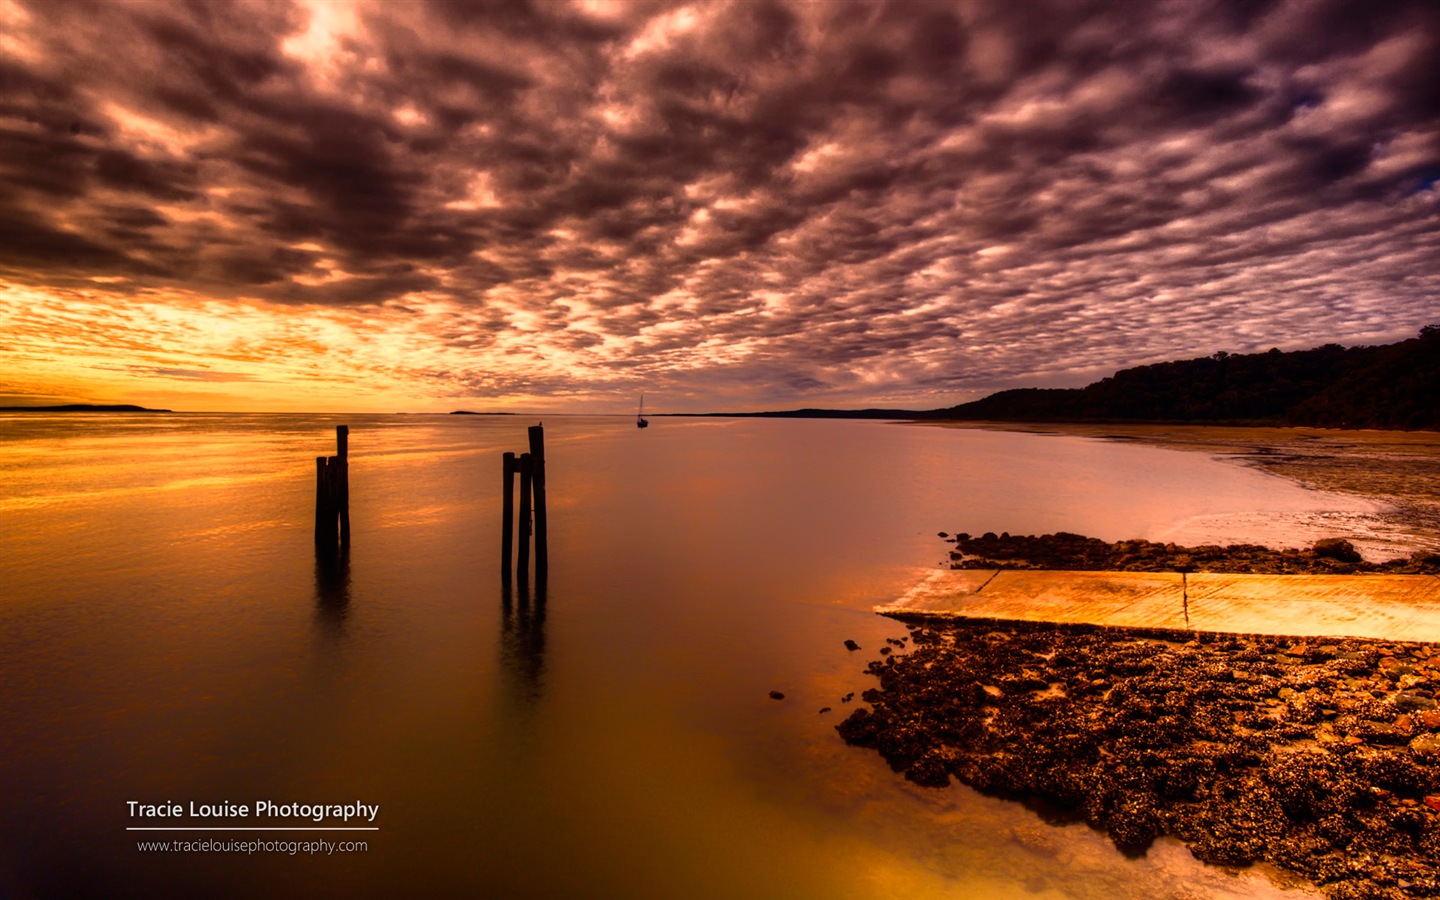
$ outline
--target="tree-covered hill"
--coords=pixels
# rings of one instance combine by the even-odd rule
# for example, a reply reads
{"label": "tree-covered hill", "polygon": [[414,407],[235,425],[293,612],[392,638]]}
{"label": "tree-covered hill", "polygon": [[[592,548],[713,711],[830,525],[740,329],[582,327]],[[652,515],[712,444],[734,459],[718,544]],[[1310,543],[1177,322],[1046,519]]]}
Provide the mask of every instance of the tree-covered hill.
{"label": "tree-covered hill", "polygon": [[1011,421],[1189,422],[1302,425],[1357,428],[1440,429],[1440,325],[1429,325],[1414,339],[1390,345],[1345,348],[1335,343],[1306,351],[1229,354],[1131,368],[1080,389],[1021,389],[1004,391],[974,402],[920,414],[926,418]]}

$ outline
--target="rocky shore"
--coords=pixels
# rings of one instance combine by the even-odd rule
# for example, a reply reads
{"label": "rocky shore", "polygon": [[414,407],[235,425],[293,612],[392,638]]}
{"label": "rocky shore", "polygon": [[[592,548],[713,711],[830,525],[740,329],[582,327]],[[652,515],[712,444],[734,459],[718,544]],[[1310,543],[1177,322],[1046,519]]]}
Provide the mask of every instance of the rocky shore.
{"label": "rocky shore", "polygon": [[[1015,623],[915,620],[901,648],[886,647],[867,670],[881,682],[837,729],[847,743],[876,749],[909,780],[939,788],[956,779],[988,794],[1024,801],[1056,820],[1086,820],[1128,854],[1143,854],[1157,837],[1171,834],[1205,862],[1236,868],[1263,861],[1297,874],[1338,899],[1440,897],[1440,645],[1350,639],[1303,639]],[[1382,563],[1366,562],[1346,540],[1327,539],[1301,551],[1248,545],[1185,547],[1139,540],[1110,542],[1068,533],[1037,536],[940,534],[953,545],[952,568],[1215,572],[1279,574],[1440,574],[1440,557],[1426,552]]]}
{"label": "rocky shore", "polygon": [[1176,836],[1202,861],[1232,868],[1265,861],[1305,877],[1335,899],[1440,897],[1440,712],[1433,691],[1440,678],[1440,646],[1356,640],[1301,640],[1177,633],[1140,634],[1080,626],[912,623],[907,652],[888,653],[868,666],[881,685],[862,694],[867,703],[836,727],[847,743],[877,749],[893,768],[919,784],[940,787],[955,778],[987,794],[1024,801],[1057,820],[1082,819],[1107,834],[1126,854],[1143,854],[1160,834]]}
{"label": "rocky shore", "polygon": [[1189,547],[1139,540],[1113,542],[1062,532],[1039,536],[986,533],[980,536],[939,534],[957,545],[950,555],[952,569],[1020,569],[1253,573],[1258,574],[1440,574],[1440,555],[1425,551],[1383,562],[1367,562],[1348,541],[1336,538],[1321,540],[1309,549],[1274,549],[1256,545],[1212,545]]}

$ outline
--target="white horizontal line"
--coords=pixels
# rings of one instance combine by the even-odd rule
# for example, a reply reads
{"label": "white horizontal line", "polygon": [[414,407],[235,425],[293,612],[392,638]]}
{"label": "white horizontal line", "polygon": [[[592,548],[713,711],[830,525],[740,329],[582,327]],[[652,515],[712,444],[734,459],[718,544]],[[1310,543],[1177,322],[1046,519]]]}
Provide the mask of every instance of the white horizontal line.
{"label": "white horizontal line", "polygon": [[126,831],[379,831],[379,827],[126,827]]}

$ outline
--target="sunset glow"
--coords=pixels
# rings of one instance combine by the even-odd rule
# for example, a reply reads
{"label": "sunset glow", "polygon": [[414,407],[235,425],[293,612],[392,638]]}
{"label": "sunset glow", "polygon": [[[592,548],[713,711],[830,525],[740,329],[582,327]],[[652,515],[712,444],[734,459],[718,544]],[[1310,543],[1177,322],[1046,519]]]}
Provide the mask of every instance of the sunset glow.
{"label": "sunset glow", "polygon": [[801,3],[65,3],[0,0],[0,403],[127,402],[185,410],[537,410],[627,412],[642,389],[658,412],[835,406],[943,407],[1011,386],[1077,386],[1126,366],[1198,355],[1403,340],[1440,316],[1440,108],[1435,89],[1440,13],[1432,2],[1373,7],[1299,0],[1269,4]]}

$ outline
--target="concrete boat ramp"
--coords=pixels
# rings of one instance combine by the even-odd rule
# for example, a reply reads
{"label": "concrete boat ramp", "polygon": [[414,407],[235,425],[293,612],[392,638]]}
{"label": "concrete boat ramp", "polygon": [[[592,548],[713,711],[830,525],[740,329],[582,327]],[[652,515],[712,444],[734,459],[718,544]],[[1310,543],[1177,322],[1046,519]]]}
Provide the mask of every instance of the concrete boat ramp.
{"label": "concrete boat ramp", "polygon": [[1440,577],[1429,575],[1278,575],[1118,572],[989,569],[933,571],[897,601],[875,607],[876,612],[895,617],[1078,624],[1137,629],[1268,635],[1294,637],[1349,637],[1440,643]]}

